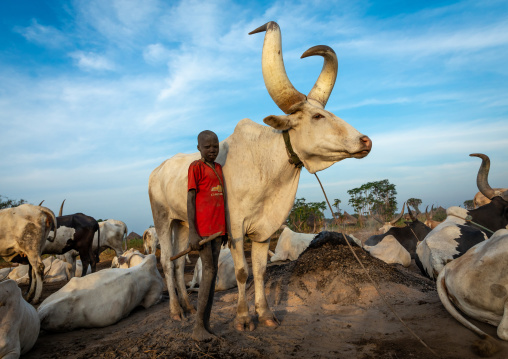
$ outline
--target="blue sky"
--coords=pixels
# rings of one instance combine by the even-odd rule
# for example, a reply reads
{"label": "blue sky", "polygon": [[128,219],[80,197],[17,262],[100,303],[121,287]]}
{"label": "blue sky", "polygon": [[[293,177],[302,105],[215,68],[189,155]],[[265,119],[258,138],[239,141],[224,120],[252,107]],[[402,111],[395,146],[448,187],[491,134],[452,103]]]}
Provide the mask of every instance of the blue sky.
{"label": "blue sky", "polygon": [[[147,191],[149,173],[164,160],[179,152],[195,152],[197,133],[206,128],[215,131],[221,140],[231,134],[237,122],[245,117],[260,123],[269,114],[282,114],[266,92],[261,71],[262,34],[248,36],[248,32],[273,19],[281,26],[286,71],[294,86],[303,93],[310,91],[322,67],[321,57],[299,59],[304,50],[319,44],[330,45],[338,54],[339,74],[327,108],[373,140],[373,150],[367,158],[343,160],[319,174],[330,198],[340,198],[344,209],[349,211],[347,191],[368,182],[388,179],[397,186],[399,209],[408,197],[422,198],[423,205],[457,206],[477,193],[475,178],[481,160],[467,156],[477,151],[492,158],[490,182],[493,187],[508,187],[508,3],[504,1],[226,1],[90,0],[86,1],[4,0],[0,5],[0,194],[15,199],[23,198],[34,204],[44,199],[47,206],[57,212],[62,199],[67,198],[64,213],[83,212],[97,218],[112,218],[125,221],[130,229],[140,233],[153,223]],[[315,178],[303,170],[297,195],[311,201],[324,200]]]}

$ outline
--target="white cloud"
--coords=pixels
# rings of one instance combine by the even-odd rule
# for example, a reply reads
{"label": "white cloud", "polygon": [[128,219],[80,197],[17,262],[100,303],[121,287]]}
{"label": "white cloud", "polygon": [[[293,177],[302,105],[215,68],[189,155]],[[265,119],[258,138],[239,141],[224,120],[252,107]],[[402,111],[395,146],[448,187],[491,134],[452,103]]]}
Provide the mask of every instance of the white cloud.
{"label": "white cloud", "polygon": [[159,64],[165,62],[169,60],[170,52],[165,46],[159,43],[151,44],[145,47],[143,51],[143,57],[147,63],[152,64]]}
{"label": "white cloud", "polygon": [[18,26],[13,29],[19,33],[27,40],[47,47],[56,48],[65,47],[69,42],[65,34],[59,30],[54,27],[50,26],[46,26],[39,24],[36,19],[32,19],[32,24],[27,27],[22,27]]}
{"label": "white cloud", "polygon": [[81,51],[77,51],[69,54],[69,56],[73,58],[76,62],[77,66],[83,70],[87,71],[94,70],[101,70],[99,71],[105,70],[110,71],[115,69],[115,64],[104,56],[89,52],[86,53]]}

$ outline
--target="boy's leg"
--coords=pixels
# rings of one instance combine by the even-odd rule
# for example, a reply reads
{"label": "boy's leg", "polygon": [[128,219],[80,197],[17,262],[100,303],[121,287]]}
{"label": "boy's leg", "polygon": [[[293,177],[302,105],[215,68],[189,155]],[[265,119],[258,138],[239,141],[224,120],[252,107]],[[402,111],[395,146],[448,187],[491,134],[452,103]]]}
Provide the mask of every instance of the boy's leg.
{"label": "boy's leg", "polygon": [[217,268],[214,269],[213,250],[214,244],[217,240],[217,239],[202,246],[202,248],[199,253],[202,263],[202,279],[199,287],[196,320],[192,337],[196,340],[201,341],[211,339],[215,336],[208,332],[205,326],[206,315],[205,314],[207,310],[211,292],[213,301],[213,293]]}
{"label": "boy's leg", "polygon": [[218,271],[218,263],[221,247],[221,241],[222,243],[221,236],[211,242],[212,248],[212,258],[213,262],[212,262],[214,270],[213,271],[214,275],[211,282],[212,283],[210,289],[209,293],[209,297],[207,303],[204,314],[204,326],[210,333],[215,334],[211,331],[210,324],[210,318],[214,297],[215,288]]}

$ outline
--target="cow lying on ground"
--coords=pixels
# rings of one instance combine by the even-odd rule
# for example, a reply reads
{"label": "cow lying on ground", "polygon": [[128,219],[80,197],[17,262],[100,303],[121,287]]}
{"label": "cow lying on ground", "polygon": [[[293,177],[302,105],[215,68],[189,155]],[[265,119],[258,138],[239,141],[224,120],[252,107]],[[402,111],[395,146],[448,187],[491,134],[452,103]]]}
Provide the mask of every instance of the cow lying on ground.
{"label": "cow lying on ground", "polygon": [[428,212],[428,207],[427,205],[425,213],[426,219],[424,223],[426,225],[432,229],[436,228],[437,226],[443,222],[444,221],[438,221],[432,220],[433,206],[432,206],[430,214]]}
{"label": "cow lying on ground", "polygon": [[[220,252],[218,261],[219,261],[215,287],[215,291],[220,291],[227,290],[233,288],[237,286],[235,273],[234,268],[234,263],[230,249],[226,247],[222,247]],[[200,257],[196,263],[192,280],[187,284],[189,291],[196,291],[195,287],[200,285],[202,276],[202,263]]]}
{"label": "cow lying on ground", "polygon": [[[51,256],[43,260],[44,267],[45,265],[43,282],[47,283],[63,281],[67,281],[73,277],[72,273],[72,265],[59,259]],[[8,272],[7,278],[14,280],[19,284],[29,284],[29,265],[21,265],[13,268],[8,268],[0,270],[0,279],[4,277],[3,275],[7,270]]]}
{"label": "cow lying on ground", "polygon": [[143,234],[143,245],[145,254],[149,254],[150,253],[154,254],[156,253],[156,249],[160,247],[159,244],[159,240],[156,231],[154,227],[149,227],[151,228],[146,229]]}
{"label": "cow lying on ground", "polygon": [[4,209],[0,210],[0,257],[3,257],[6,261],[14,263],[29,264],[30,267],[29,272],[32,279],[27,296],[27,300],[31,300],[34,304],[39,302],[42,293],[44,269],[41,256],[42,251],[44,244],[53,242],[57,226],[57,221],[52,211],[45,207],[23,204],[17,207]]}
{"label": "cow lying on ground", "polygon": [[301,253],[305,250],[317,234],[299,233],[292,231],[289,227],[285,226],[284,230],[279,237],[274,253],[270,259],[271,262],[288,260],[296,260]]}
{"label": "cow lying on ground", "polygon": [[96,252],[100,242],[100,247],[99,252],[100,253],[109,248],[114,250],[117,256],[121,255],[124,250],[125,240],[127,232],[127,227],[123,222],[109,219],[110,220],[99,222],[100,234],[100,241],[98,239],[98,232],[94,233],[93,244],[93,252]]}
{"label": "cow lying on ground", "polygon": [[424,239],[431,229],[415,217],[408,205],[408,212],[412,222],[406,223],[406,227],[391,227],[386,233],[372,236],[364,243],[363,248],[372,256],[390,264],[395,263],[401,264],[406,267],[410,265],[412,258],[415,258],[417,244]]}
{"label": "cow lying on ground", "polygon": [[77,251],[85,267],[90,263],[94,273],[96,269],[96,264],[99,260],[99,254],[98,249],[94,254],[92,250],[93,246],[94,233],[97,232],[100,240],[100,230],[98,222],[93,218],[82,213],[78,213],[71,215],[62,216],[64,201],[61,206],[59,216],[57,217],[58,229],[58,233],[53,242],[46,241],[42,254],[63,254],[73,249]]}
{"label": "cow lying on ground", "polygon": [[142,253],[135,249],[132,248],[124,252],[121,256],[114,257],[112,261],[111,268],[130,268],[139,264],[143,261],[145,257]]}
{"label": "cow lying on ground", "polygon": [[[83,265],[81,261],[82,260],[76,260],[76,264],[75,275],[76,277],[80,277],[83,276],[82,271],[83,273]],[[92,273],[90,264],[88,267],[86,272],[84,275],[88,275],[88,274]]]}
{"label": "cow lying on ground", "polygon": [[473,154],[469,156],[481,157],[482,161],[477,178],[477,184],[479,189],[491,202],[479,208],[472,210],[468,210],[458,207],[451,207],[447,209],[447,219],[431,231],[417,249],[416,263],[424,275],[436,280],[439,273],[446,264],[464,254],[472,247],[490,237],[494,231],[504,228],[508,225],[508,191],[499,196],[495,196],[495,192],[488,183],[488,174],[490,166],[490,160],[485,154]]}
{"label": "cow lying on ground", "polygon": [[36,311],[33,306],[26,302],[21,295],[21,291],[16,282],[12,280],[7,280],[0,283],[0,358],[4,358],[8,359],[17,358],[21,355],[27,353],[34,345],[37,340],[40,329],[40,322]]}
{"label": "cow lying on ground", "polygon": [[43,301],[38,309],[42,329],[52,331],[66,331],[81,328],[104,327],[115,323],[127,316],[137,306],[148,308],[160,301],[162,297],[163,283],[162,278],[157,269],[155,255],[148,255],[140,264],[130,268],[114,268],[102,270],[83,277],[72,278],[66,285]]}
{"label": "cow lying on ground", "polygon": [[477,349],[482,356],[488,356],[494,354],[498,349],[494,339],[463,317],[457,310],[455,306],[468,316],[482,322],[497,326],[497,335],[503,340],[508,341],[508,273],[507,269],[508,247],[508,230],[502,229],[496,232],[489,240],[481,242],[473,247],[462,256],[444,266],[437,279],[437,290],[441,301],[449,313],[462,324],[480,336],[485,341]]}
{"label": "cow lying on ground", "polygon": [[404,211],[406,203],[404,202],[400,215],[390,221],[385,222],[381,221],[378,217],[374,216],[372,217],[381,224],[382,224],[382,227],[381,227],[377,230],[382,234],[386,233],[390,228],[394,227],[397,222],[401,219],[404,214]]}

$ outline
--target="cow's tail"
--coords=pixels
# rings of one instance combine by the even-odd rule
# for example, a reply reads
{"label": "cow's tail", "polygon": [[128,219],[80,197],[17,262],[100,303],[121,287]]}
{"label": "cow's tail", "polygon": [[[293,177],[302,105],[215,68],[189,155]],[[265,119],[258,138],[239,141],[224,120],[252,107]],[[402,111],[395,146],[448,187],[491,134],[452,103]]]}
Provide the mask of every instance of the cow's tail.
{"label": "cow's tail", "polygon": [[126,223],[124,227],[124,232],[122,242],[123,251],[125,252],[127,249],[127,239],[128,231]]}
{"label": "cow's tail", "polygon": [[100,259],[99,257],[100,255],[100,227],[98,223],[97,224],[97,229],[98,241],[96,255],[96,263],[99,263]]}
{"label": "cow's tail", "polygon": [[52,238],[48,237],[46,239],[51,242],[55,240],[57,232],[57,221],[55,216],[53,212],[47,208],[45,207],[41,207],[41,211],[43,211],[46,215],[46,219],[45,224],[47,230],[49,227],[49,231],[47,233],[52,230],[54,231],[54,235]]}
{"label": "cow's tail", "polygon": [[462,315],[455,307],[450,300],[448,294],[445,281],[446,267],[443,268],[438,277],[436,282],[438,295],[445,309],[460,323],[478,335],[481,339],[472,344],[472,348],[477,354],[483,357],[489,357],[498,352],[500,348],[496,340],[471,323],[466,319]]}

